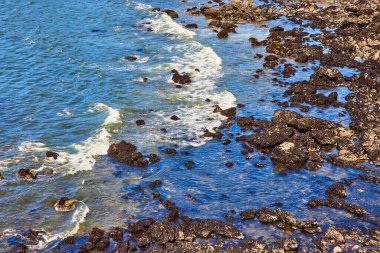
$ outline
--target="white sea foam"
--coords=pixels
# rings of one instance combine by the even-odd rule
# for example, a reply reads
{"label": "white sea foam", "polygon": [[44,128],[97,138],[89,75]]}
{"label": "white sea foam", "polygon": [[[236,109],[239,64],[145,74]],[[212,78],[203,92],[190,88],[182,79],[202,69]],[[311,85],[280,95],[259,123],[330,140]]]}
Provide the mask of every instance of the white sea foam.
{"label": "white sea foam", "polygon": [[[152,31],[159,34],[170,34],[175,42],[175,45],[170,45],[165,49],[170,52],[176,52],[178,56],[172,57],[170,63],[162,64],[151,68],[155,71],[168,73],[168,82],[172,82],[170,73],[172,69],[176,69],[180,72],[185,72],[190,74],[192,83],[174,91],[170,90],[161,91],[158,95],[167,98],[169,97],[178,101],[186,101],[183,107],[175,109],[172,111],[161,111],[156,113],[159,123],[165,128],[170,129],[164,136],[156,135],[149,136],[159,141],[181,143],[187,145],[198,146],[204,144],[207,139],[200,138],[206,128],[210,130],[221,125],[222,120],[227,118],[217,113],[213,113],[214,108],[213,106],[217,104],[225,109],[236,106],[236,100],[233,94],[227,91],[221,91],[216,85],[219,78],[223,76],[222,67],[222,60],[215,52],[212,48],[203,45],[193,38],[197,35],[192,31],[188,30],[181,25],[173,21],[169,16],[164,13],[153,13],[151,17],[140,23]],[[181,120],[174,122],[169,119],[171,115],[177,115]],[[206,103],[205,99],[210,99],[212,103]]]}
{"label": "white sea foam", "polygon": [[[121,117],[119,111],[102,103],[98,103],[88,110],[89,112],[102,111],[107,111],[108,115],[105,119],[100,129],[98,129],[95,135],[82,142],[74,144],[68,147],[58,147],[54,148],[59,154],[58,160],[54,160],[49,158],[45,159],[44,164],[39,168],[41,170],[46,167],[53,167],[55,172],[61,172],[65,174],[73,174],[80,171],[92,170],[96,160],[95,161],[96,156],[107,154],[107,150],[110,144],[111,133],[108,131],[108,127],[112,124],[121,122]],[[43,143],[39,142],[23,142],[18,148],[21,153],[39,153],[47,151],[51,149]],[[68,152],[67,149],[75,150],[75,152]]]}
{"label": "white sea foam", "polygon": [[[84,222],[86,217],[90,210],[86,204],[82,201],[78,201],[79,204],[74,211],[71,218],[67,223],[63,224],[67,229],[63,231],[55,233],[50,233],[46,232],[42,234],[37,244],[28,245],[29,252],[41,252],[41,250],[48,252],[52,248],[57,245],[56,244],[48,246],[51,243],[56,241],[58,242],[70,236],[74,235],[79,231],[80,225]],[[11,236],[23,237],[15,230],[10,228],[3,231],[2,233],[2,237],[13,237]],[[39,229],[40,231],[44,231],[43,229]]]}
{"label": "white sea foam", "polygon": [[56,115],[61,117],[64,116],[71,116],[74,114],[68,109],[66,108],[61,111],[56,113]]}

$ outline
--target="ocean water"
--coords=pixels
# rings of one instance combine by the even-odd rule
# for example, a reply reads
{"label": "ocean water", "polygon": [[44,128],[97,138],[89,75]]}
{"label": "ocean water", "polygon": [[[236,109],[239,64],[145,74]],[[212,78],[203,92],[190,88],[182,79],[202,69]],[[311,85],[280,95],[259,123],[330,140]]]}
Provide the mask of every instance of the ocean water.
{"label": "ocean water", "polygon": [[[185,14],[186,7],[200,6],[199,1],[188,2],[155,0],[138,2],[117,0],[73,1],[49,1],[45,0],[13,1],[0,1],[1,24],[0,29],[0,170],[5,179],[0,182],[0,252],[11,250],[17,236],[29,229],[42,230],[46,232],[37,245],[28,245],[32,251],[52,251],[59,241],[70,235],[80,234],[93,226],[104,228],[119,226],[139,218],[165,216],[164,208],[151,200],[149,184],[159,178],[163,183],[157,190],[167,199],[172,200],[191,217],[222,219],[232,209],[241,210],[266,206],[274,207],[274,203],[281,202],[284,209],[291,211],[299,218],[316,218],[325,226],[332,223],[344,225],[348,218],[354,224],[365,226],[371,225],[371,216],[366,220],[350,217],[346,213],[328,209],[308,210],[306,204],[309,198],[323,194],[325,188],[337,180],[357,177],[358,172],[348,168],[344,169],[325,164],[317,173],[301,170],[285,174],[277,172],[267,159],[265,168],[254,167],[260,156],[256,151],[249,162],[240,154],[241,144],[234,142],[225,148],[219,141],[202,138],[203,131],[219,126],[226,118],[213,112],[215,104],[227,109],[241,102],[247,106],[237,111],[240,116],[253,115],[257,118],[270,119],[277,106],[270,100],[282,98],[285,87],[273,86],[273,71],[268,70],[258,79],[252,77],[256,70],[262,68],[263,60],[253,58],[254,53],[265,53],[265,48],[252,49],[247,39],[252,36],[263,39],[269,34],[269,28],[280,24],[288,28],[297,27],[285,19],[267,22],[265,28],[259,24],[239,26],[236,34],[230,34],[229,40],[218,40],[203,18]],[[106,156],[109,145],[122,139],[132,142],[144,153],[158,153],[163,159],[143,170],[116,163]],[[380,210],[376,203],[363,200],[369,195],[378,194],[378,189],[369,183],[354,180],[354,186],[349,189],[350,198],[378,219]],[[236,222],[248,235],[273,240],[274,232],[257,223],[247,224]],[[348,125],[349,117],[339,117],[340,108],[312,109],[308,114],[325,118]],[[64,213],[56,212],[53,207],[56,200],[64,196],[78,200],[75,211]],[[171,80],[171,69],[190,73],[193,82],[178,89]],[[32,168],[40,173],[37,180],[29,181],[19,179],[14,175],[20,168]],[[177,11],[181,17],[175,22],[165,14],[152,11],[152,7],[169,8]],[[304,80],[312,70],[302,72],[301,68],[314,66],[319,63],[312,63],[299,67],[297,74],[289,80]],[[171,157],[165,156],[163,149],[171,146],[185,153]],[[45,159],[44,154],[48,149],[60,153],[59,160]],[[183,24],[196,22],[200,28],[192,30],[184,28]],[[184,162],[194,160],[195,166],[191,170],[184,168]],[[138,119],[145,119],[146,125],[139,128],[134,122]],[[137,61],[125,61],[124,56],[136,55]],[[190,194],[198,200],[194,203],[186,199],[185,194]],[[234,168],[225,168],[225,161],[234,161]],[[180,121],[169,120],[172,115],[180,116]],[[239,130],[234,126],[227,131],[236,134]],[[143,185],[144,191],[135,191],[135,186]],[[355,70],[344,70],[347,75]],[[52,168],[53,174],[46,173]]]}

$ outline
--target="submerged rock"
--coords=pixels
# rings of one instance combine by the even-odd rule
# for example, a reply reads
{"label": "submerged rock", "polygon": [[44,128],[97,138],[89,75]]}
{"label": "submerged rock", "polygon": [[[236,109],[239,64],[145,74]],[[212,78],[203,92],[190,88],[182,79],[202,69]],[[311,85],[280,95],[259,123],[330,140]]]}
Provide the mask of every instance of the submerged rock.
{"label": "submerged rock", "polygon": [[71,199],[64,197],[62,197],[59,201],[58,200],[54,206],[55,210],[59,212],[66,212],[74,210],[76,206],[76,200]]}
{"label": "submerged rock", "polygon": [[194,29],[198,28],[198,25],[196,24],[189,24],[185,25],[185,27],[190,29]]}
{"label": "submerged rock", "polygon": [[135,56],[124,56],[123,59],[127,61],[136,61],[138,58]]}
{"label": "submerged rock", "polygon": [[141,119],[140,120],[136,120],[136,125],[139,126],[145,125],[145,121]]}
{"label": "submerged rock", "polygon": [[350,213],[357,216],[362,216],[367,213],[364,209],[356,205],[347,203],[339,200],[333,199],[329,198],[331,199],[313,199],[308,202],[308,206],[312,208],[314,208],[320,206],[324,206],[337,209],[341,209],[345,210]]}

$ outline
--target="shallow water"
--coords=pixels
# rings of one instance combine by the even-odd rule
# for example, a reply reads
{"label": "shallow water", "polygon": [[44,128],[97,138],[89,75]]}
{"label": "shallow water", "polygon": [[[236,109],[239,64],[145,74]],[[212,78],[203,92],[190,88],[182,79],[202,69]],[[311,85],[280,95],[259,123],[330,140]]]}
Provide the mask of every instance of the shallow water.
{"label": "shallow water", "polygon": [[[129,1],[70,1],[27,1],[20,3],[6,1],[0,2],[0,12],[4,14],[0,28],[0,151],[0,170],[5,178],[0,184],[0,231],[3,235],[1,242],[4,249],[14,242],[14,236],[30,228],[48,232],[40,244],[31,247],[36,250],[53,248],[58,240],[94,226],[106,228],[144,217],[164,217],[163,207],[151,200],[149,184],[159,178],[163,183],[157,190],[167,199],[172,200],[191,217],[215,218],[222,219],[232,208],[238,211],[281,203],[283,209],[292,211],[297,218],[316,218],[325,226],[331,223],[342,225],[349,219],[353,225],[368,226],[371,222],[348,216],[344,212],[326,209],[308,210],[306,204],[311,197],[320,196],[328,186],[337,180],[347,178],[356,179],[358,172],[349,168],[343,169],[326,164],[317,172],[302,170],[285,174],[276,171],[268,159],[264,168],[254,167],[260,156],[256,151],[249,162],[240,153],[242,144],[234,142],[223,148],[218,141],[201,138],[204,129],[219,126],[224,118],[212,113],[215,103],[226,109],[241,102],[247,106],[238,111],[238,115],[253,115],[257,118],[270,119],[277,106],[272,99],[282,100],[285,87],[273,86],[273,71],[267,70],[258,80],[252,77],[256,70],[262,68],[263,60],[253,59],[254,53],[265,53],[264,48],[252,49],[247,39],[252,36],[263,40],[268,34],[269,28],[280,24],[286,28],[299,27],[285,20],[267,22],[268,29],[255,25],[242,25],[226,40],[218,40],[202,17],[193,17],[184,12],[187,7],[197,5],[193,0],[185,4],[154,0],[141,3]],[[132,142],[145,153],[157,153],[164,158],[144,171],[116,163],[105,156],[109,144],[123,139]],[[378,188],[372,184],[355,180],[348,199],[362,206],[378,220],[380,212],[378,204],[363,199],[379,195]],[[312,108],[308,114],[336,121],[348,126],[349,118],[339,117],[340,108]],[[75,212],[57,213],[53,207],[56,199],[65,196],[79,200]],[[173,68],[191,74],[193,83],[180,89],[174,87],[170,72]],[[270,239],[271,231],[255,222],[248,224],[238,224],[249,235]],[[18,169],[31,167],[41,171],[41,175],[36,181],[24,181],[16,178],[15,174]],[[181,17],[175,22],[165,15],[152,12],[149,6],[176,9]],[[302,68],[316,66],[318,62],[300,66],[291,81],[305,79],[312,70],[301,72]],[[163,149],[170,146],[189,153],[168,157],[163,154]],[[45,159],[43,153],[49,149],[61,153],[57,161]],[[191,31],[182,27],[181,21],[198,23],[199,28]],[[139,59],[134,62],[122,60],[125,55],[135,55]],[[193,169],[186,169],[183,164],[190,159],[196,163]],[[138,119],[145,119],[146,125],[138,128],[134,122]],[[186,199],[185,194],[190,194],[198,200],[194,203]],[[54,169],[54,175],[43,175],[47,168]],[[228,131],[235,134],[240,131],[233,125]],[[169,119],[175,114],[182,120],[174,122]],[[225,161],[233,161],[234,167],[226,168]],[[342,100],[349,91],[338,91]],[[355,70],[345,70],[342,74],[351,75]],[[144,186],[143,192],[133,189],[139,185]],[[140,81],[147,76],[148,82]],[[167,133],[160,131],[164,127]]]}

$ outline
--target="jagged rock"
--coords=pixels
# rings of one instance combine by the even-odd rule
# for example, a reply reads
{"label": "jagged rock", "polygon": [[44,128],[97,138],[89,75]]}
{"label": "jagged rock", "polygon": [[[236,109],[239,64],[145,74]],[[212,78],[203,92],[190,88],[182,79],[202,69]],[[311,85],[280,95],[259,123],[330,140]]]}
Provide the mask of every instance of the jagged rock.
{"label": "jagged rock", "polygon": [[66,212],[74,210],[76,205],[76,200],[71,199],[64,197],[63,197],[57,201],[54,206],[55,210],[59,212]]}

